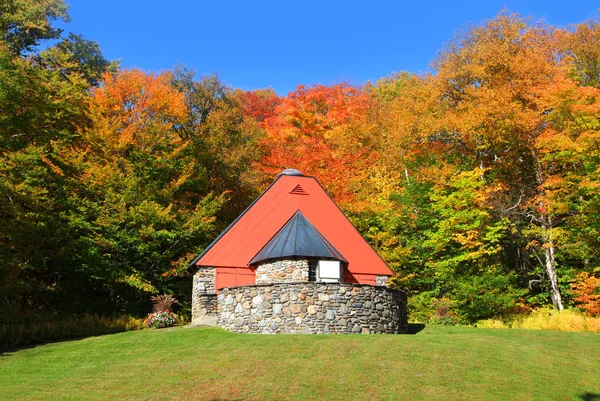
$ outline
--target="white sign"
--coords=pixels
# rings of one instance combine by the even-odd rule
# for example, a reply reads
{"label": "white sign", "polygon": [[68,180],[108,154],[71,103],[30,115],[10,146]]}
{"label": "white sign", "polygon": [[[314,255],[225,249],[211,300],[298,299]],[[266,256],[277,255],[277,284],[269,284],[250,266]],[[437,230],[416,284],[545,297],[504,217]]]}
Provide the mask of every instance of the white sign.
{"label": "white sign", "polygon": [[330,261],[321,260],[319,263],[319,276],[321,280],[327,282],[335,282],[340,281],[340,274],[341,270],[339,261]]}

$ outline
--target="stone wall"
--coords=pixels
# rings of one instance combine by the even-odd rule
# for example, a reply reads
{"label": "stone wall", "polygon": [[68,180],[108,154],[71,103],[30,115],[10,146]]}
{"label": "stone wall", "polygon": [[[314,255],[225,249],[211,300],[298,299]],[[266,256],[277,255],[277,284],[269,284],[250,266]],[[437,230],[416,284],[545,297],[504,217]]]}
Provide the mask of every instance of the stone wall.
{"label": "stone wall", "polygon": [[217,294],[201,294],[192,299],[192,325],[216,325],[217,319],[218,304],[217,303]]}
{"label": "stone wall", "polygon": [[388,281],[390,277],[388,276],[383,275],[379,275],[377,276],[376,277],[376,285],[379,286],[388,286]]}
{"label": "stone wall", "polygon": [[307,282],[309,277],[309,269],[307,260],[282,260],[278,261],[274,261],[258,265],[256,271],[256,284],[266,284],[286,282]]}
{"label": "stone wall", "polygon": [[218,296],[218,325],[230,331],[246,333],[264,333],[268,334],[283,333],[296,334],[353,333],[405,333],[407,329],[407,298],[404,292],[379,286],[343,283],[300,282],[257,285],[223,288]]}
{"label": "stone wall", "polygon": [[195,325],[205,324],[212,325],[216,324],[217,308],[217,297],[215,293],[215,268],[211,267],[200,267],[193,277],[192,304],[192,324]]}
{"label": "stone wall", "polygon": [[215,273],[216,269],[213,267],[200,267],[194,275],[193,278],[193,293],[204,294],[215,294]]}

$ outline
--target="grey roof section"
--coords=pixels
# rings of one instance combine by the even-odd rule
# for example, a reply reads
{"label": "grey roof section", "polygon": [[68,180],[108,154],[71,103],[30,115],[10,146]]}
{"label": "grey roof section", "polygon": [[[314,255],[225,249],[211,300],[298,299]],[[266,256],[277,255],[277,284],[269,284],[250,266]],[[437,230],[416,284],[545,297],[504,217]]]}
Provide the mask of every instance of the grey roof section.
{"label": "grey roof section", "polygon": [[265,260],[280,259],[286,257],[309,257],[338,260],[347,263],[347,260],[333,246],[306,218],[299,210],[290,219],[261,250],[249,263],[251,265]]}
{"label": "grey roof section", "polygon": [[302,172],[298,171],[300,170],[289,168],[291,169],[286,169],[282,171],[279,175],[298,176],[303,176]]}

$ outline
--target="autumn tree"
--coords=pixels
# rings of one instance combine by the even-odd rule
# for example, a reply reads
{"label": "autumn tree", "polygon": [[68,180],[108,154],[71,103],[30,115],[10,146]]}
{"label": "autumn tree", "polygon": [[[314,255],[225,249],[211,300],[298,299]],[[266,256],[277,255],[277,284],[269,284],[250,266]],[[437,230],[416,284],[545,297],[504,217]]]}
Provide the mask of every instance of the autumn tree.
{"label": "autumn tree", "polygon": [[585,311],[593,315],[600,315],[600,278],[586,272],[584,272],[579,274],[574,283],[572,283],[572,289],[575,295],[575,300],[579,307]]}
{"label": "autumn tree", "polygon": [[22,319],[28,312],[45,309],[56,303],[62,293],[55,284],[66,277],[57,267],[70,266],[68,246],[71,233],[67,230],[61,215],[66,207],[66,174],[52,159],[56,146],[67,146],[77,141],[78,131],[90,123],[87,105],[90,87],[111,64],[103,57],[97,45],[78,36],[61,37],[61,30],[52,26],[55,19],[68,20],[66,4],[61,0],[40,2],[24,0],[2,2],[0,8],[0,153],[0,218],[3,223],[0,227],[0,294],[3,304],[0,313]]}
{"label": "autumn tree", "polygon": [[136,70],[125,70],[114,75],[105,73],[102,86],[94,90],[90,103],[92,125],[81,132],[82,140],[78,146],[62,147],[55,156],[57,165],[69,170],[69,186],[68,207],[63,216],[70,231],[77,233],[71,244],[72,275],[81,279],[75,281],[72,293],[82,293],[81,283],[86,281],[99,295],[103,293],[113,309],[134,310],[143,304],[149,294],[169,290],[170,280],[184,271],[188,253],[207,242],[210,235],[214,235],[214,215],[223,203],[221,195],[209,191],[199,192],[194,187],[206,188],[207,175],[197,174],[202,167],[191,148],[191,140],[182,136],[178,129],[184,122],[187,115],[187,107],[183,93],[172,86],[172,73],[149,74]]}
{"label": "autumn tree", "polygon": [[556,243],[557,229],[562,217],[559,211],[553,208],[545,189],[551,166],[544,163],[538,139],[544,132],[548,107],[544,100],[544,92],[561,76],[560,59],[554,50],[556,44],[554,30],[544,25],[529,23],[523,18],[507,13],[502,13],[494,19],[472,29],[452,42],[436,63],[441,105],[443,112],[438,131],[455,143],[459,153],[469,158],[480,167],[481,178],[497,188],[493,201],[499,217],[509,218],[514,224],[514,230],[523,241],[519,246],[520,252],[531,257],[526,259],[539,262],[553,305],[558,309],[563,309],[563,301],[559,286],[556,259]]}
{"label": "autumn tree", "polygon": [[372,148],[372,139],[373,126],[367,118],[370,106],[368,94],[347,84],[338,84],[333,86],[315,85],[310,87],[300,86],[277,105],[274,116],[266,119],[264,123],[266,135],[261,141],[261,149],[265,153],[258,166],[270,180],[285,168],[297,168],[305,174],[317,176],[329,192],[339,201],[351,199],[364,177],[361,173],[367,165],[376,158]]}
{"label": "autumn tree", "polygon": [[205,177],[206,187],[196,187],[196,191],[213,191],[217,193],[227,193],[227,202],[217,215],[221,224],[232,221],[257,196],[260,179],[257,170],[251,166],[260,159],[259,139],[265,134],[255,115],[247,115],[246,92],[232,89],[223,84],[216,75],[206,76],[196,79],[194,73],[183,68],[174,71],[173,84],[184,96],[188,111],[183,123],[177,129],[180,135],[190,141],[190,147],[201,167],[195,174]]}
{"label": "autumn tree", "polygon": [[544,94],[548,111],[547,117],[548,123],[538,139],[537,144],[543,154],[542,165],[547,166],[548,178],[544,188],[548,202],[552,204],[554,209],[565,216],[560,238],[565,253],[570,257],[569,264],[582,266],[588,272],[600,265],[600,255],[598,251],[597,240],[600,229],[598,218],[600,199],[600,177],[598,167],[600,163],[600,154],[598,144],[600,140],[600,122],[598,111],[600,107],[600,52],[597,47],[600,42],[600,25],[597,21],[591,20],[576,26],[571,30],[563,30],[558,33],[558,43],[563,55],[562,66],[564,73]]}
{"label": "autumn tree", "polygon": [[249,117],[260,123],[264,123],[269,118],[274,117],[276,107],[280,103],[280,99],[272,89],[267,89],[265,90],[243,91],[238,91],[238,95],[240,98],[244,115]]}
{"label": "autumn tree", "polygon": [[13,55],[20,55],[30,52],[43,41],[60,38],[61,30],[52,25],[53,20],[59,20],[68,21],[69,18],[67,10],[67,6],[64,0],[49,0],[45,1],[27,0],[5,0],[0,5],[0,34],[3,42]]}

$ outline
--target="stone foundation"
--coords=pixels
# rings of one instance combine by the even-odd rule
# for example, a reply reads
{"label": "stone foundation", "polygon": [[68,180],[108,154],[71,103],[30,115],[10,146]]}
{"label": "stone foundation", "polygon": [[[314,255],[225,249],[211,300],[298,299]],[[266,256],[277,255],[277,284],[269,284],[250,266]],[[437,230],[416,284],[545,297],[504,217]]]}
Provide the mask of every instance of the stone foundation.
{"label": "stone foundation", "polygon": [[200,294],[192,302],[192,325],[216,325],[217,321],[217,310],[218,312],[217,294]]}
{"label": "stone foundation", "polygon": [[280,260],[261,264],[257,266],[256,273],[256,284],[265,284],[287,282],[307,282],[309,278],[309,268],[307,260]]}
{"label": "stone foundation", "polygon": [[404,292],[379,286],[343,283],[300,282],[257,285],[223,288],[217,297],[218,311],[217,325],[231,331],[245,333],[286,334],[322,334],[326,333],[347,334],[378,334],[407,333],[407,298]]}

